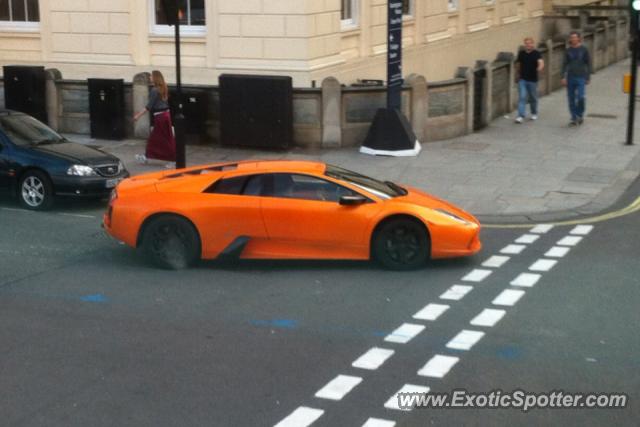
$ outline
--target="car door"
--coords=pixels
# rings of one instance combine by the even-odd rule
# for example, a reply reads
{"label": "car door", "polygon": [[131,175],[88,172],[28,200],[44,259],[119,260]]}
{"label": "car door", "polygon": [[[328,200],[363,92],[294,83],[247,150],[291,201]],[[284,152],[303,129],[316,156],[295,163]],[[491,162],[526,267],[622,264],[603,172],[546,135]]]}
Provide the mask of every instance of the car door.
{"label": "car door", "polygon": [[368,249],[369,237],[367,231],[372,219],[380,208],[377,203],[370,201],[356,206],[345,206],[338,203],[342,195],[357,195],[354,191],[331,181],[312,175],[287,173],[274,173],[266,176],[261,201],[261,209],[267,231],[273,250],[283,257],[326,259],[369,259]]}
{"label": "car door", "polygon": [[238,256],[244,257],[246,252],[255,244],[268,239],[260,208],[260,198],[258,194],[245,194],[243,190],[249,179],[255,175],[236,175],[218,180],[205,190],[202,196],[197,215],[200,229],[203,236],[203,253],[205,258],[213,258],[221,255]]}
{"label": "car door", "polygon": [[11,168],[10,147],[3,139],[3,135],[0,135],[0,191],[7,191],[10,187],[11,179],[12,177],[10,172]]}

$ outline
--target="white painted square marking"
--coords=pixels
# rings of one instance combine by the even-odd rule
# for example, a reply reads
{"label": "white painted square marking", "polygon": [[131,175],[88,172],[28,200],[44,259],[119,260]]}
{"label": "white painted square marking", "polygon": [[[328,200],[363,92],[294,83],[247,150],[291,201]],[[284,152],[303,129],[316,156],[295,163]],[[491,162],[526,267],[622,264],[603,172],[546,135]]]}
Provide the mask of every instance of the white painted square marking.
{"label": "white painted square marking", "polygon": [[447,349],[448,348],[460,350],[470,350],[486,333],[479,331],[463,330],[458,334],[446,344]]}
{"label": "white painted square marking", "polygon": [[582,241],[583,238],[578,236],[567,236],[557,242],[557,245],[570,246],[575,246]]}
{"label": "white painted square marking", "polygon": [[565,256],[570,250],[570,247],[565,247],[555,246],[550,249],[550,250],[546,252],[544,256],[546,257],[557,258],[561,258]]}
{"label": "white painted square marking", "polygon": [[362,381],[361,377],[343,375],[339,375],[331,381],[315,394],[315,397],[333,400],[340,400]]}
{"label": "white painted square marking", "polygon": [[474,282],[481,282],[485,279],[490,275],[492,274],[492,270],[474,269],[460,280]]}
{"label": "white painted square marking", "polygon": [[450,370],[460,359],[457,357],[442,355],[434,355],[425,365],[425,366],[418,371],[418,375],[423,376],[437,378],[443,378]]}
{"label": "white painted square marking", "polygon": [[362,427],[393,427],[396,425],[395,421],[386,420],[382,419],[374,418],[369,418]]}
{"label": "white painted square marking", "polygon": [[414,319],[423,320],[434,321],[447,310],[449,309],[450,305],[434,304],[429,304],[421,310],[412,316]]}
{"label": "white painted square marking", "polygon": [[368,351],[351,364],[356,368],[371,370],[375,370],[379,368],[386,360],[394,354],[394,350],[374,347]]}
{"label": "white painted square marking", "polygon": [[301,406],[294,411],[289,415],[273,427],[306,427],[310,425],[318,419],[324,412],[324,410],[306,407]]}
{"label": "white painted square marking", "polygon": [[540,237],[539,235],[529,234],[525,234],[515,240],[515,243],[524,244],[530,244],[536,242]]}
{"label": "white painted square marking", "polygon": [[491,302],[495,305],[506,306],[511,306],[515,305],[518,301],[526,292],[521,290],[516,290],[506,289]]}
{"label": "white painted square marking", "polygon": [[440,295],[440,299],[457,301],[462,299],[465,295],[473,289],[473,286],[459,285],[452,285],[444,294]]}
{"label": "white painted square marking", "polygon": [[578,225],[569,232],[569,234],[574,235],[579,235],[583,236],[587,235],[593,230],[594,226],[590,225]]}
{"label": "white painted square marking", "polygon": [[504,310],[488,309],[484,309],[483,311],[470,321],[470,324],[476,326],[493,327],[496,323],[502,319],[507,312]]}
{"label": "white painted square marking", "polygon": [[556,265],[558,261],[557,260],[545,259],[539,259],[533,264],[529,267],[529,270],[534,271],[540,271],[545,272],[550,270]]}
{"label": "white painted square marking", "polygon": [[545,234],[552,229],[553,229],[553,225],[549,224],[539,224],[531,229],[530,232],[531,233],[541,234]]}
{"label": "white painted square marking", "polygon": [[503,248],[500,252],[500,253],[504,254],[513,255],[517,255],[521,253],[526,247],[527,246],[523,245],[510,244]]}
{"label": "white painted square marking", "polygon": [[407,343],[425,329],[425,326],[416,324],[405,323],[385,337],[384,341],[390,342],[401,343]]}
{"label": "white painted square marking", "polygon": [[483,262],[482,266],[492,268],[492,267],[497,268],[498,268],[504,265],[510,258],[511,257],[505,256],[500,256],[494,255],[496,256],[492,256],[484,262]]}
{"label": "white painted square marking", "polygon": [[[400,408],[398,397],[399,393],[419,393],[424,394],[429,392],[430,388],[428,387],[409,384],[405,384],[402,388],[391,397],[384,405],[385,408],[389,409],[409,411],[414,408]],[[410,399],[406,396],[408,401]]]}
{"label": "white painted square marking", "polygon": [[539,280],[542,276],[540,274],[528,273],[522,273],[513,280],[510,284],[514,286],[525,287],[533,287]]}

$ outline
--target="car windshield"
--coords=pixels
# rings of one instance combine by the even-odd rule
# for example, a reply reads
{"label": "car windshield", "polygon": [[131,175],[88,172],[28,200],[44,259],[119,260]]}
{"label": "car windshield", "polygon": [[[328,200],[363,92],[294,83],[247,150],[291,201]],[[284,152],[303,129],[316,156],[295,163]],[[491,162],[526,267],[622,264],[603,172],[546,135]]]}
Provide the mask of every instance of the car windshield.
{"label": "car windshield", "polygon": [[31,116],[25,114],[13,113],[0,115],[0,128],[9,138],[15,144],[21,146],[48,144],[59,143],[65,139],[50,128]]}
{"label": "car windshield", "polygon": [[388,181],[383,182],[370,177],[365,176],[355,172],[344,169],[331,165],[327,165],[325,175],[337,179],[342,180],[385,199],[406,195],[408,191],[392,182]]}

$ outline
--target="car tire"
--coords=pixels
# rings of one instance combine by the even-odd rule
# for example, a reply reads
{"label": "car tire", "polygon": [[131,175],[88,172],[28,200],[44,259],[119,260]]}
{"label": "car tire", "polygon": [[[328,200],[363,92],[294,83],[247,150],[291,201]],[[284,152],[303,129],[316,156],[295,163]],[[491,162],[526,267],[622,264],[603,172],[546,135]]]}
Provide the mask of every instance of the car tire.
{"label": "car tire", "polygon": [[416,220],[405,218],[396,218],[383,223],[375,233],[372,244],[372,250],[374,259],[387,269],[396,270],[411,270],[421,267],[425,265],[430,256],[430,239],[428,233],[423,225]]}
{"label": "car tire", "polygon": [[51,181],[45,173],[37,170],[30,170],[25,173],[20,180],[17,194],[21,205],[27,209],[32,210],[45,210],[50,208],[53,202],[54,193]]}
{"label": "car tire", "polygon": [[175,216],[161,216],[154,219],[145,227],[141,246],[146,256],[153,264],[164,269],[175,270],[183,269],[193,265],[200,258],[200,241],[198,233],[190,222],[183,218]]}

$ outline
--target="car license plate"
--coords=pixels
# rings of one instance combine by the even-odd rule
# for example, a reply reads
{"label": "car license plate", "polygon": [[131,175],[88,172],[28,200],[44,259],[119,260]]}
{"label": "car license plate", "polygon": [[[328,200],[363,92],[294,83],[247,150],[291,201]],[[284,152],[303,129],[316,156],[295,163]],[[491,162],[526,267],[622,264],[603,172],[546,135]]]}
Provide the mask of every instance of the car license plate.
{"label": "car license plate", "polygon": [[116,179],[111,179],[107,180],[105,184],[106,188],[112,188],[116,187],[118,183],[123,179],[120,178],[114,178]]}

